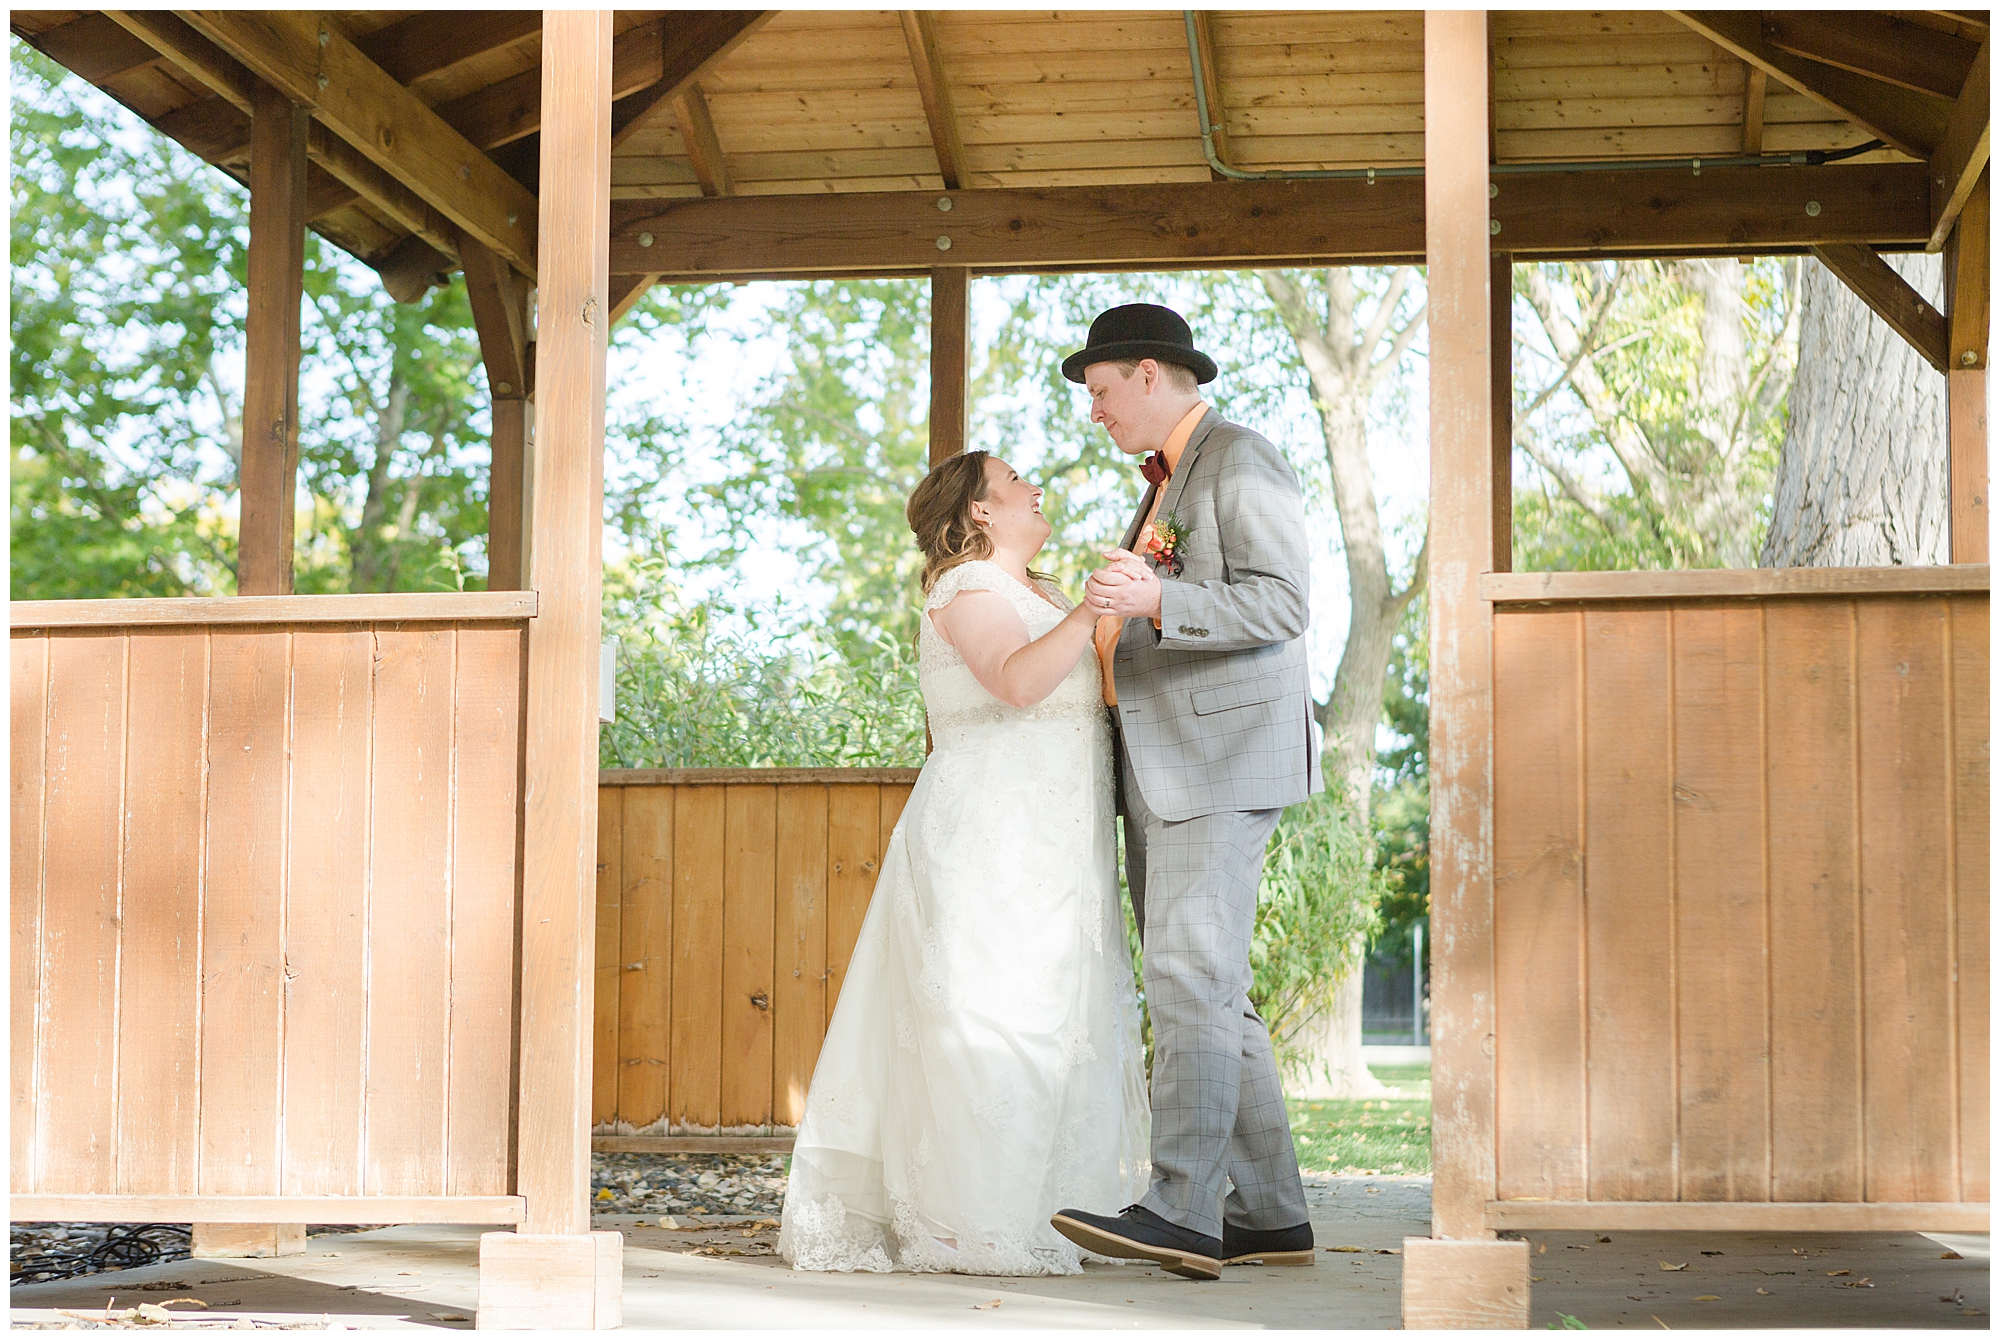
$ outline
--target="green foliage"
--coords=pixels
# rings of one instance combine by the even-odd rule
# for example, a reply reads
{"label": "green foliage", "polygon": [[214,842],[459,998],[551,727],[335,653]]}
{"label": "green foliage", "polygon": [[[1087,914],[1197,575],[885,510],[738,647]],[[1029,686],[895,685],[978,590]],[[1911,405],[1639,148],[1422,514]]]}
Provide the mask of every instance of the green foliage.
{"label": "green foliage", "polygon": [[1376,929],[1385,880],[1372,861],[1370,845],[1339,796],[1329,790],[1285,810],[1268,844],[1250,955],[1253,978],[1249,996],[1269,1026],[1281,1070],[1289,1070],[1305,1057],[1299,1046],[1304,1025],[1331,1005],[1340,980],[1359,963],[1354,949]]}
{"label": "green foliage", "polygon": [[608,573],[603,614],[605,635],[619,639],[616,720],[600,728],[600,763],[606,767],[915,767],[923,761],[924,723],[913,657],[893,638],[827,647],[811,625],[762,630],[752,623],[751,636],[718,632],[715,607],[682,602],[657,559]]}
{"label": "green foliage", "polygon": [[1429,920],[1428,599],[1421,593],[1407,607],[1394,638],[1384,697],[1385,722],[1397,741],[1377,752],[1376,791],[1371,811],[1376,866],[1384,875],[1384,887],[1376,941],[1398,954],[1409,943],[1411,925]]}

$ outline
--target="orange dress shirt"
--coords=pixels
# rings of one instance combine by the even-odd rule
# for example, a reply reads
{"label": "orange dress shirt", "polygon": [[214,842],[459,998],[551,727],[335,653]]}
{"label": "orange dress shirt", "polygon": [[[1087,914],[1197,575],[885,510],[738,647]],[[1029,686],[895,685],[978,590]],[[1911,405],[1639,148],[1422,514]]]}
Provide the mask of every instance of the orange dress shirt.
{"label": "orange dress shirt", "polygon": [[[1106,706],[1115,706],[1117,702],[1113,669],[1115,649],[1122,632],[1124,620],[1116,616],[1103,616],[1098,619],[1094,634],[1094,642],[1101,668],[1102,694]],[[1170,479],[1195,429],[1209,408],[1199,400],[1170,433],[1162,449]],[[1157,514],[1166,485],[1153,488],[1151,502],[1137,542],[1142,551],[1149,531]]]}

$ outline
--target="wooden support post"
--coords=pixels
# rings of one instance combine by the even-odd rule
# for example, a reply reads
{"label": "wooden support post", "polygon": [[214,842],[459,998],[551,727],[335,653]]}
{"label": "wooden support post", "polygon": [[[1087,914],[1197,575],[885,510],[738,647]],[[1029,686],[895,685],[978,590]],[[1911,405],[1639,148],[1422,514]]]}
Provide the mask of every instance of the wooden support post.
{"label": "wooden support post", "polygon": [[527,1201],[520,1234],[487,1234],[481,1240],[481,1327],[616,1327],[621,1237],[590,1233],[589,1196],[597,770],[597,677],[601,580],[602,457],[606,370],[613,13],[548,9],[543,19],[543,108],[537,363],[539,422],[532,504],[535,544],[529,572],[540,606],[528,638],[519,1042],[518,1191]]}
{"label": "wooden support post", "polygon": [[280,595],[292,592],[298,441],[298,389],[309,113],[266,84],[253,90],[250,221],[247,272],[246,365],[243,407],[237,588],[240,595]]}
{"label": "wooden support post", "polygon": [[488,590],[519,590],[527,586],[526,546],[529,442],[532,415],[531,321],[526,283],[505,259],[462,230],[456,237],[463,261],[466,288],[492,397],[491,464],[489,482]]}
{"label": "wooden support post", "polygon": [[1983,172],[1964,204],[1949,244],[1949,356],[1948,381],[1951,511],[1950,558],[1953,563],[1985,563],[1989,561],[1989,531],[1987,435],[1987,349],[1990,306],[1990,171]]}
{"label": "wooden support post", "polygon": [[962,267],[944,267],[931,271],[931,402],[929,424],[929,462],[932,467],[965,450],[968,431],[969,320],[969,269]]}
{"label": "wooden support post", "polygon": [[1513,509],[1511,472],[1513,456],[1513,386],[1511,305],[1513,257],[1506,253],[1496,253],[1491,256],[1489,277],[1492,432],[1491,482],[1492,572],[1512,572],[1512,537]]}
{"label": "wooden support post", "polygon": [[1487,156],[1488,78],[1486,13],[1430,10],[1425,15],[1425,206],[1430,325],[1432,757],[1433,1079],[1433,1241],[1411,1243],[1405,1258],[1403,1305],[1405,1325],[1525,1325],[1526,1253],[1500,1257],[1484,1219],[1485,1202],[1495,1196],[1492,715],[1491,615],[1477,584],[1495,559],[1496,352],[1495,275]]}
{"label": "wooden support post", "polygon": [[197,1223],[191,1226],[190,1256],[197,1259],[250,1258],[271,1258],[303,1254],[306,1244],[306,1225],[302,1223],[265,1224],[259,1223]]}

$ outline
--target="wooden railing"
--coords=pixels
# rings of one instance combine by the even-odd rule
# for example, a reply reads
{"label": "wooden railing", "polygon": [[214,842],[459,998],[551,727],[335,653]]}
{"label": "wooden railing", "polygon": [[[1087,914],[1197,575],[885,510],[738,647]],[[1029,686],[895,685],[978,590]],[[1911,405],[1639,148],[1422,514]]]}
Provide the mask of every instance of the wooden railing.
{"label": "wooden railing", "polygon": [[1493,575],[1482,582],[1493,608],[1495,1081],[1497,1186],[1487,1213],[1490,1227],[1984,1228],[1988,1193],[1989,600],[1985,567],[1764,572]]}
{"label": "wooden railing", "polygon": [[15,603],[11,612],[11,1186],[14,1218],[283,1222],[518,1222],[513,1125],[522,655],[532,593]]}
{"label": "wooden railing", "polygon": [[795,1126],[803,1114],[806,1089],[887,844],[917,775],[913,769],[604,771],[599,790],[597,957],[593,1122],[601,1130]]}

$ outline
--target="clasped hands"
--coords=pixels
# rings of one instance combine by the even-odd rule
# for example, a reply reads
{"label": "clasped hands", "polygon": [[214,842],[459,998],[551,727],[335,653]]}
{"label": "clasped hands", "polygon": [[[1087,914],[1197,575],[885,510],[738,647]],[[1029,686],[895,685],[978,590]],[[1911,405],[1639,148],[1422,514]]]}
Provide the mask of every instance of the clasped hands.
{"label": "clasped hands", "polygon": [[1141,617],[1158,618],[1161,612],[1161,583],[1148,564],[1129,551],[1121,548],[1103,552],[1110,565],[1091,574],[1086,582],[1085,603],[1094,615],[1123,618]]}

